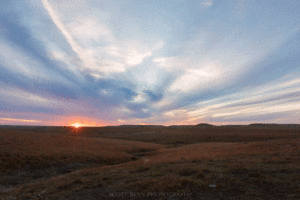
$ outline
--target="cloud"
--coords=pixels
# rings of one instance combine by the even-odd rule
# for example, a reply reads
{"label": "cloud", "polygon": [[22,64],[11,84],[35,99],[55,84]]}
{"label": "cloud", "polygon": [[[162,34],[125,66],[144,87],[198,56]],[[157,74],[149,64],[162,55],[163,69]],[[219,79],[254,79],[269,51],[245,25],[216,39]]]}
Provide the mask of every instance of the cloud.
{"label": "cloud", "polygon": [[64,82],[65,84],[69,84],[69,81],[64,77],[54,71],[50,69],[45,68],[44,64],[49,62],[46,57],[42,60],[36,59],[36,55],[28,55],[26,49],[20,49],[11,45],[10,45],[3,41],[3,42],[0,48],[0,61],[5,68],[11,71],[16,74],[20,74],[26,77],[39,82],[49,81],[50,82]]}
{"label": "cloud", "polygon": [[142,54],[135,50],[131,50],[125,58],[127,64],[130,66],[136,65],[142,63],[144,58],[150,56],[151,56],[151,52],[147,52],[143,54]]}
{"label": "cloud", "polygon": [[123,56],[127,65],[132,66],[137,65],[143,62],[143,59],[152,55],[152,53],[149,49],[148,45],[145,44],[140,41],[126,41],[122,43],[119,48],[123,50],[120,51],[123,53]]}
{"label": "cloud", "polygon": [[188,112],[188,115],[192,118],[197,118],[199,119],[208,117],[222,119],[236,119],[248,117],[253,117],[261,115],[270,115],[268,116],[276,115],[276,113],[290,112],[292,111],[297,113],[300,109],[298,105],[300,100],[299,96],[300,92],[299,88],[300,84],[300,79],[293,77],[285,77],[280,80],[270,83],[251,88],[246,91],[240,92],[214,99],[198,103],[198,109]]}
{"label": "cloud", "polygon": [[59,9],[54,10],[48,0],[43,0],[43,5],[48,12],[51,18],[68,42],[81,61],[83,65],[81,69],[83,71],[87,70],[87,73],[97,78],[104,77],[100,74],[108,74],[125,72],[128,67],[137,65],[143,62],[144,58],[152,55],[152,53],[145,43],[137,40],[119,40],[114,36],[112,31],[108,26],[94,18],[86,16],[82,16],[79,20],[78,18],[67,19],[72,22],[65,23],[62,21],[68,21],[64,19],[63,14],[58,11]]}
{"label": "cloud", "polygon": [[144,92],[149,96],[151,101],[153,102],[157,102],[161,100],[163,98],[163,94],[162,93],[149,90],[145,90]]}
{"label": "cloud", "polygon": [[192,69],[186,70],[185,74],[178,79],[173,84],[170,88],[171,91],[176,92],[185,92],[189,90],[195,90],[204,89],[204,90],[208,88],[210,89],[216,84],[220,84],[220,81],[222,74],[223,76],[221,67],[210,64],[211,65],[202,66],[200,65],[199,69]]}
{"label": "cloud", "polygon": [[[219,97],[220,96],[234,93],[248,86],[253,86],[277,79],[296,70],[300,58],[295,55],[300,55],[298,49],[296,48],[298,35],[297,31],[293,29],[287,34],[279,31],[279,35],[273,35],[264,41],[261,39],[251,44],[252,40],[247,41],[244,36],[239,38],[231,43],[226,37],[217,44],[218,48],[210,50],[204,47],[212,45],[207,42],[207,34],[200,34],[200,39],[194,38],[196,44],[191,48],[191,42],[187,42],[187,47],[180,56],[166,57],[162,57],[152,60],[160,65],[159,66],[171,72],[176,72],[178,76],[168,88],[168,93],[164,96],[174,96],[168,100],[164,100],[156,105],[168,104],[170,109],[177,107],[184,107],[202,101]],[[197,50],[197,46],[206,53],[200,55],[192,53]],[[264,45],[259,44],[262,40]],[[174,94],[178,91],[178,95]]]}
{"label": "cloud", "polygon": [[65,37],[67,41],[68,41],[72,48],[76,53],[80,55],[80,54],[83,50],[82,49],[73,38],[72,36],[66,28],[61,21],[61,17],[57,14],[56,13],[49,3],[48,0],[42,0],[42,2],[45,8],[48,12],[49,15],[57,27],[62,33]]}
{"label": "cloud", "polygon": [[85,109],[79,106],[74,103],[66,102],[61,99],[61,100],[56,99],[52,97],[44,97],[31,92],[28,92],[24,90],[9,86],[10,85],[2,85],[0,87],[1,89],[0,93],[1,97],[1,101],[3,101],[11,107],[16,106],[23,106],[40,108],[55,109],[53,110],[60,109],[71,109],[84,111]]}
{"label": "cloud", "polygon": [[203,3],[200,3],[206,7],[209,7],[213,5],[212,0],[208,0],[210,1],[207,1]]}
{"label": "cloud", "polygon": [[42,121],[35,120],[21,119],[6,118],[0,118],[0,120],[5,121],[19,122],[34,123],[40,122]]}
{"label": "cloud", "polygon": [[68,24],[68,28],[74,37],[78,39],[81,45],[87,45],[87,47],[92,46],[90,45],[100,44],[103,42],[113,42],[114,40],[113,36],[112,35],[112,31],[104,24],[91,17],[87,17],[83,19],[79,19],[78,21],[74,21]]}

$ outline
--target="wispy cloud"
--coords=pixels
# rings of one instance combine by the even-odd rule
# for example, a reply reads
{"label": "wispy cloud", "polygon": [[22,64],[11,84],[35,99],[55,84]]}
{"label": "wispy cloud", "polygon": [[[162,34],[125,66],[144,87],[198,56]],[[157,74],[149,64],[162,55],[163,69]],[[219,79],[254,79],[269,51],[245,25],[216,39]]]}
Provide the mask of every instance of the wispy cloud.
{"label": "wispy cloud", "polygon": [[19,119],[5,118],[0,118],[0,120],[4,121],[19,122],[34,123],[40,122],[42,121],[33,120],[23,119]]}
{"label": "wispy cloud", "polygon": [[66,109],[71,109],[79,111],[79,110],[86,111],[86,109],[75,103],[69,102],[64,100],[49,96],[44,97],[38,94],[32,92],[28,92],[24,90],[12,87],[8,85],[2,85],[4,86],[0,86],[1,90],[0,93],[1,97],[1,101],[3,101],[8,105],[11,107],[17,106],[30,107],[43,108],[56,110],[57,109],[65,110]]}
{"label": "wispy cloud", "polygon": [[49,0],[42,0],[42,2],[49,15],[57,27],[61,32],[72,48],[73,50],[81,60],[84,64],[89,64],[87,60],[84,56],[85,52],[83,48],[76,42],[71,34],[64,25],[60,16],[54,10],[48,1]]}
{"label": "wispy cloud", "polygon": [[210,1],[207,1],[201,4],[204,5],[205,7],[209,7],[213,5],[213,4],[212,0],[208,0]]}
{"label": "wispy cloud", "polygon": [[[270,116],[286,112],[299,112],[300,108],[299,104],[300,98],[299,99],[300,91],[298,88],[300,88],[300,79],[296,78],[284,77],[280,82],[266,84],[262,86],[256,87],[249,90],[225,96],[211,100],[205,101],[197,104],[198,108],[192,111],[188,112],[188,114],[191,118],[198,119],[211,117],[221,119],[221,118],[229,120],[234,118],[237,119],[245,117],[253,117],[261,115],[268,115]],[[295,118],[293,120],[295,124],[299,119]]]}
{"label": "wispy cloud", "polygon": [[127,68],[142,63],[144,58],[152,55],[152,53],[145,43],[137,40],[120,40],[116,39],[109,27],[103,23],[94,18],[87,16],[80,19],[74,18],[68,20],[72,22],[65,23],[65,21],[62,13],[59,13],[59,9],[54,10],[48,0],[43,0],[43,5],[48,12],[51,18],[68,42],[83,64],[81,71],[88,70],[89,74],[97,78],[102,77],[102,73],[106,74],[111,73],[118,73],[126,71]]}

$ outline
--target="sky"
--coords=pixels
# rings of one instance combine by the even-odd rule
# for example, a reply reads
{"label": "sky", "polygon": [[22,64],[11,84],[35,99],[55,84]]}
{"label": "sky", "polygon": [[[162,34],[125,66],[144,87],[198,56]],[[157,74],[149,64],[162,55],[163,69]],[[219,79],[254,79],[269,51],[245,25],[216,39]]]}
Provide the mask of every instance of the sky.
{"label": "sky", "polygon": [[48,125],[63,126],[75,124],[90,126],[98,126],[132,124],[172,125],[208,123],[216,125],[262,123],[300,123],[300,1],[292,0],[153,0],[0,0],[0,125]]}

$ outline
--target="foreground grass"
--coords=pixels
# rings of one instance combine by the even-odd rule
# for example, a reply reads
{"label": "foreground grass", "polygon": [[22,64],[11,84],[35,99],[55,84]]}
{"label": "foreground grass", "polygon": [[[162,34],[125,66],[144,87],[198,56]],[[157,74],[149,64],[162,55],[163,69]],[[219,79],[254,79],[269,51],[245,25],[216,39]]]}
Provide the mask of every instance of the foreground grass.
{"label": "foreground grass", "polygon": [[[0,195],[5,199],[103,199],[113,198],[118,199],[131,198],[140,199],[167,199],[171,198],[180,199],[256,199],[300,199],[299,179],[300,175],[300,137],[293,136],[277,133],[274,138],[251,141],[246,138],[247,142],[218,142],[192,143],[178,146],[170,144],[165,145],[126,140],[91,137],[77,137],[55,134],[45,134],[30,132],[7,131],[0,134],[1,152],[1,162]],[[236,131],[237,138],[246,136]],[[154,137],[159,141],[159,137]]]}
{"label": "foreground grass", "polygon": [[102,139],[100,140],[95,138],[91,139],[78,137],[60,135],[56,135],[19,131],[7,131],[1,131],[0,136],[0,141],[1,145],[0,154],[1,158],[0,163],[0,172],[8,172],[17,169],[21,169],[27,166],[39,168],[50,166],[54,164],[79,162],[80,163],[94,163],[107,165],[110,164],[116,164],[137,159],[132,153],[153,150],[161,147],[161,145],[139,142],[135,142],[113,139]]}

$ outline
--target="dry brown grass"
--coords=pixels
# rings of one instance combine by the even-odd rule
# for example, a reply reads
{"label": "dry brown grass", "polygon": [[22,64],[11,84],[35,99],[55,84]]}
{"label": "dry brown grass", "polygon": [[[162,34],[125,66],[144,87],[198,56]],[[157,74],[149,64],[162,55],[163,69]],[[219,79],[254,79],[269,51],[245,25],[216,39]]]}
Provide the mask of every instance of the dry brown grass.
{"label": "dry brown grass", "polygon": [[[111,139],[103,137],[72,136],[68,134],[56,133],[50,134],[21,131],[6,131],[0,133],[1,157],[2,174],[8,181],[13,179],[20,180],[22,176],[10,175],[8,168],[13,165],[12,173],[21,172],[24,166],[31,167],[41,163],[45,165],[35,171],[49,172],[47,165],[51,166],[54,162],[69,163],[79,162],[84,163],[95,163],[76,170],[71,170],[66,173],[53,174],[40,179],[30,177],[31,174],[23,171],[27,176],[28,181],[14,184],[14,187],[0,189],[0,194],[7,200],[11,196],[21,199],[77,199],[104,199],[111,196],[124,198],[124,195],[130,199],[130,191],[143,199],[147,198],[168,199],[172,193],[179,193],[175,199],[227,199],[233,197],[243,199],[300,199],[300,190],[298,177],[300,176],[300,138],[296,130],[285,132],[281,130],[267,131],[265,136],[261,131],[254,137],[255,133],[235,130],[236,137],[238,142],[209,142],[193,143],[191,138],[178,131],[165,133],[160,138],[153,133],[152,138],[162,144],[166,136],[175,135],[169,141],[167,146],[148,142],[132,141],[133,140],[151,140],[150,136],[135,136],[129,141],[124,139],[124,133],[114,137],[120,139]],[[231,134],[226,129],[223,134],[210,129],[212,135],[220,139],[211,138],[210,140],[218,140]],[[165,127],[160,129],[156,127],[155,131],[166,131]],[[196,136],[201,139],[209,136]],[[247,142],[239,141],[241,137]],[[167,197],[158,194],[166,193]],[[203,135],[209,130],[203,130]],[[129,136],[135,134],[127,132]],[[178,139],[182,137],[183,142]],[[57,171],[60,167],[53,169]],[[181,142],[179,146],[177,142]]]}
{"label": "dry brown grass", "polygon": [[217,159],[228,159],[239,156],[250,157],[257,156],[261,157],[268,156],[268,158],[277,161],[290,163],[299,161],[300,143],[300,138],[295,139],[285,139],[256,142],[252,142],[247,144],[241,143],[203,143],[197,144],[185,145],[175,148],[159,149],[155,155],[150,157],[145,157],[150,163],[167,162],[180,162],[201,161],[205,160],[207,161]]}
{"label": "dry brown grass", "polygon": [[101,164],[115,164],[137,159],[135,155],[131,155],[136,152],[149,151],[163,147],[161,145],[148,143],[127,141],[115,139],[107,139],[87,138],[59,135],[54,135],[20,131],[1,131],[0,136],[0,142],[1,146],[0,153],[1,158],[0,163],[0,172],[4,172],[23,168],[27,166],[41,165],[48,166],[55,163],[90,162]]}
{"label": "dry brown grass", "polygon": [[89,128],[83,129],[77,133],[78,135],[90,137],[122,139],[127,140],[142,141],[154,143],[165,144],[175,147],[188,144],[215,142],[242,142],[265,141],[274,139],[289,138],[293,139],[298,137],[300,133],[300,129],[292,129],[284,128],[280,129],[264,128],[233,128],[229,127],[201,128],[191,126],[183,127],[167,127],[145,126],[147,127],[140,126],[126,127],[120,126],[122,127],[111,127]]}

